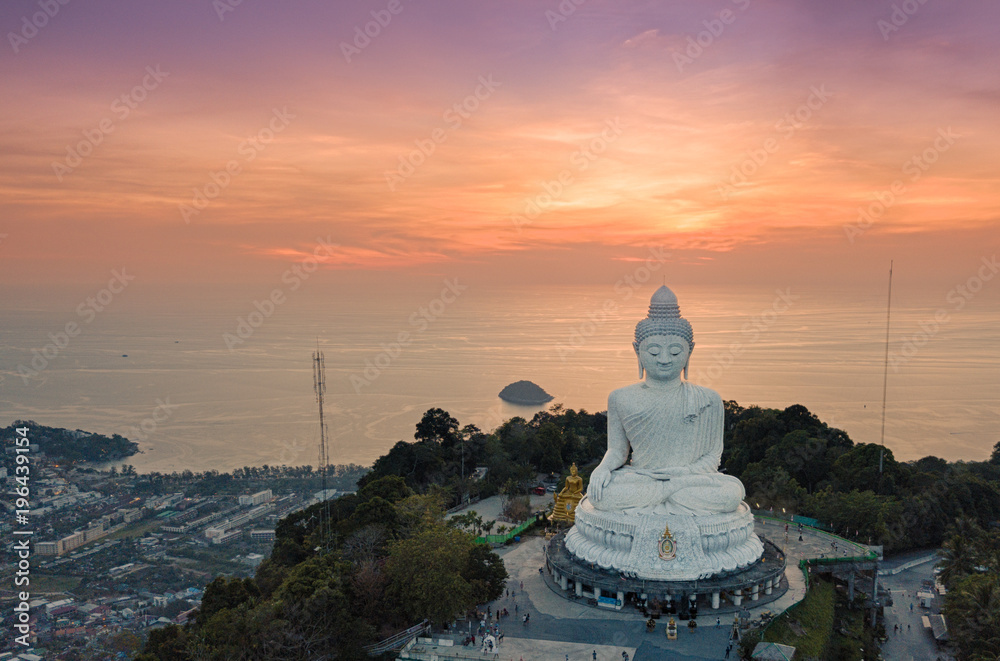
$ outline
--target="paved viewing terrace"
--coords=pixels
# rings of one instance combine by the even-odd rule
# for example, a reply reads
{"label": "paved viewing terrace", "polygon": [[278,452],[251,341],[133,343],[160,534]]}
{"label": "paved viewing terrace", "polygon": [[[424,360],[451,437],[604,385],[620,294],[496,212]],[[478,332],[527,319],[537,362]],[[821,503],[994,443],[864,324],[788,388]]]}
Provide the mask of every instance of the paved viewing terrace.
{"label": "paved viewing terrace", "polygon": [[[470,630],[476,632],[479,623],[458,621],[458,631],[445,635],[451,644],[415,643],[404,652],[404,658],[425,659],[495,659],[510,661],[593,661],[595,653],[599,661],[621,661],[623,650],[634,661],[661,659],[705,660],[723,658],[728,641],[736,607],[728,607],[715,610],[701,606],[695,619],[698,627],[691,633],[685,623],[678,621],[678,638],[672,641],[665,636],[666,617],[659,618],[654,632],[647,632],[644,616],[630,603],[620,611],[596,607],[592,599],[568,599],[560,594],[561,588],[546,572],[537,571],[545,565],[547,540],[534,536],[514,545],[497,548],[508,570],[511,594],[483,607],[495,612],[506,608],[511,615],[498,621],[504,637],[497,654],[481,654],[477,647],[460,645]],[[790,524],[786,538],[783,521],[757,516],[755,533],[771,542],[772,553],[785,553],[786,563],[781,580],[781,590],[774,590],[768,601],[763,595],[756,601],[745,599],[742,604],[750,618],[758,618],[763,611],[779,614],[802,599],[807,588],[800,561],[825,560],[824,568],[851,565],[865,569],[875,567],[873,555],[867,547],[806,526],[799,542],[796,524]],[[490,503],[471,505],[472,510],[490,508]],[[523,614],[530,614],[528,625],[522,622]],[[435,633],[434,639],[440,640],[443,634]],[[829,562],[836,555],[837,563]]]}

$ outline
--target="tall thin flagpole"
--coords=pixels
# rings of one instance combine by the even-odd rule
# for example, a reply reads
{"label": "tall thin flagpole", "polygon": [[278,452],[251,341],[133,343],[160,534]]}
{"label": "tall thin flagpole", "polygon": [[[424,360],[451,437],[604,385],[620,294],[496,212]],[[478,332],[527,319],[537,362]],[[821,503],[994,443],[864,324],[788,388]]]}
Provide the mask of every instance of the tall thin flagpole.
{"label": "tall thin flagpole", "polygon": [[890,264],[887,307],[886,324],[885,356],[884,361],[883,395],[882,402],[882,415],[881,426],[879,474],[882,475],[883,469],[884,447],[885,423],[886,416],[887,382],[889,349],[890,327],[891,297],[893,261],[891,259]]}

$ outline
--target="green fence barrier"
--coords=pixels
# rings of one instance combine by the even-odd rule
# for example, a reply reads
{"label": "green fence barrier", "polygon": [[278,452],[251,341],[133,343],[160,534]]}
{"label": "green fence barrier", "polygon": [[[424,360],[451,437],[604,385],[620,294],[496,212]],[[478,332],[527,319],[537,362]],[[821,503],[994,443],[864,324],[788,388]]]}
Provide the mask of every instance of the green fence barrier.
{"label": "green fence barrier", "polygon": [[806,526],[820,529],[828,532],[832,532],[833,528],[820,522],[815,518],[793,515],[791,519],[795,524],[801,523]]}
{"label": "green fence barrier", "polygon": [[[837,562],[871,561],[878,558],[878,553],[874,551],[868,551],[865,556],[854,556],[834,558],[822,558],[810,559],[810,564],[833,564]],[[853,546],[865,546],[859,542],[856,542],[815,526],[806,526],[813,528],[816,532],[828,537]],[[758,519],[765,519],[779,524],[784,523],[792,524],[789,520],[767,515],[759,514],[755,511],[754,516]]]}
{"label": "green fence barrier", "polygon": [[758,510],[752,509],[751,511],[756,518],[766,519],[791,524],[802,524],[806,526],[826,532],[832,532],[833,528],[813,518],[794,515],[783,517],[767,510]]}
{"label": "green fence barrier", "polygon": [[538,516],[533,516],[516,527],[502,535],[489,535],[477,537],[475,542],[481,544],[503,544],[514,537],[522,533],[523,531],[536,522]]}
{"label": "green fence barrier", "polygon": [[805,558],[799,561],[800,568],[804,568],[808,566],[817,565],[826,565],[857,562],[870,562],[877,559],[877,555],[873,552],[865,556],[851,556],[841,557],[819,558]]}

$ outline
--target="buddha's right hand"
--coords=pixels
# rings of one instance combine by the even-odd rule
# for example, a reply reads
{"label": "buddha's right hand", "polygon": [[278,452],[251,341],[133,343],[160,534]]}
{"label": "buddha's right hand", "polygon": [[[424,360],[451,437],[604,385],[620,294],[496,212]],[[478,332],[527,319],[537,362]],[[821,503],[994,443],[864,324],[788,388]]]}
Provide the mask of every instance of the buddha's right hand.
{"label": "buddha's right hand", "polygon": [[611,471],[603,466],[598,466],[591,475],[588,490],[588,494],[591,500],[599,501],[602,496],[604,487],[611,481]]}

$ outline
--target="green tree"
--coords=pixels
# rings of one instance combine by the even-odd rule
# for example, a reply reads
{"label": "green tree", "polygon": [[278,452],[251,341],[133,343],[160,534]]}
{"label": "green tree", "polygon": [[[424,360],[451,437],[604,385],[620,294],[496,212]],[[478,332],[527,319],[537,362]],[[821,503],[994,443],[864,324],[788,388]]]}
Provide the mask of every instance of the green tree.
{"label": "green tree", "polygon": [[384,528],[378,525],[370,525],[356,531],[343,542],[342,549],[343,557],[348,561],[355,564],[363,562],[373,562],[384,558],[388,551],[388,536]]}
{"label": "green tree", "polygon": [[398,516],[401,534],[408,537],[413,535],[420,530],[433,526],[442,521],[445,513],[443,505],[444,495],[437,493],[411,495],[396,504],[396,511]]}
{"label": "green tree", "polygon": [[950,529],[951,533],[941,550],[938,565],[940,569],[940,578],[946,587],[950,588],[966,577],[974,572],[975,568],[979,563],[980,545],[984,533],[971,519],[963,518],[957,520],[954,526]]}
{"label": "green tree", "polygon": [[770,465],[766,462],[756,462],[747,466],[741,478],[747,494],[747,501],[756,508],[765,509],[773,507],[776,511],[783,508],[789,512],[801,512],[807,495],[806,490],[802,488],[794,478],[782,467]]}
{"label": "green tree", "polygon": [[397,510],[391,502],[379,496],[375,496],[361,503],[354,511],[349,522],[349,531],[372,525],[380,525],[391,535],[395,535],[400,526]]}
{"label": "green tree", "polygon": [[419,441],[431,441],[439,444],[447,449],[453,448],[460,441],[458,433],[459,425],[458,421],[447,412],[439,408],[432,408],[425,412],[420,422],[417,423],[414,437]]}
{"label": "green tree", "polygon": [[520,482],[531,479],[534,475],[533,469],[523,460],[524,454],[515,454],[510,451],[498,435],[492,435],[487,442],[484,451],[483,464],[488,468],[488,479],[493,489],[493,493],[509,480]]}
{"label": "green tree", "polygon": [[471,585],[473,594],[473,602],[479,604],[495,600],[503,595],[505,583],[508,575],[502,559],[487,546],[483,544],[476,544],[469,551],[465,567],[462,576]]}
{"label": "green tree", "polygon": [[220,576],[215,578],[206,588],[197,617],[201,621],[207,620],[216,613],[224,609],[233,609],[244,603],[250,602],[261,595],[258,588],[253,579],[228,578]]}
{"label": "green tree", "polygon": [[724,460],[728,473],[739,476],[749,463],[762,461],[768,447],[782,438],[785,433],[784,425],[778,416],[778,411],[756,407],[750,407],[740,413],[726,439],[724,446]]}
{"label": "green tree", "polygon": [[113,635],[106,644],[109,649],[116,653],[132,656],[142,648],[142,641],[140,637],[132,631],[126,630]]}
{"label": "green tree", "polygon": [[526,493],[525,485],[518,483],[513,480],[508,480],[501,489],[501,514],[509,520],[518,523],[522,522],[530,516],[531,512],[530,498]]}
{"label": "green tree", "polygon": [[447,524],[470,533],[475,537],[480,537],[486,535],[492,529],[496,522],[495,520],[485,521],[475,510],[456,515],[448,519]]}
{"label": "green tree", "polygon": [[524,464],[526,459],[532,455],[531,430],[524,419],[520,417],[515,417],[506,421],[497,428],[494,433],[500,441],[503,450],[509,458],[516,458],[517,464]]}
{"label": "green tree", "polygon": [[944,612],[947,619],[950,638],[959,646],[961,659],[971,661],[992,661],[1000,657],[1000,581],[996,574],[974,574],[962,579],[946,594]]}
{"label": "green tree", "polygon": [[814,491],[819,482],[829,478],[829,463],[825,460],[828,449],[826,440],[812,436],[805,430],[800,429],[788,433],[776,444],[767,449],[765,453],[765,463],[782,467],[800,484],[810,492]]}
{"label": "green tree", "polygon": [[405,480],[401,477],[397,475],[387,475],[368,482],[358,490],[357,495],[360,501],[364,502],[377,496],[382,498],[391,503],[395,503],[413,494],[413,490],[407,486]]}
{"label": "green tree", "polygon": [[142,654],[136,657],[136,661],[193,661],[193,658],[187,650],[192,637],[187,628],[171,624],[159,629],[151,629]]}
{"label": "green tree", "polygon": [[438,624],[447,622],[474,605],[476,594],[473,586],[462,576],[467,567],[466,559],[474,545],[471,535],[451,527],[440,524],[424,530],[411,538],[398,541],[391,545],[386,570],[390,580],[389,591],[407,615],[418,620],[426,618]]}
{"label": "green tree", "polygon": [[[261,611],[262,615],[256,619],[260,627],[265,621],[276,617],[281,624],[274,632],[263,631],[260,637],[262,646],[273,656],[261,657],[271,659],[294,658],[298,659],[331,658],[333,654],[347,658],[363,658],[361,646],[372,639],[375,633],[372,627],[360,620],[352,611],[352,603],[349,598],[350,567],[338,559],[336,553],[311,558],[292,569],[287,578],[277,591],[268,607],[276,610],[272,612]],[[275,640],[281,644],[271,645],[271,640]]]}
{"label": "green tree", "polygon": [[350,583],[353,596],[352,602],[358,604],[361,615],[371,622],[377,622],[386,609],[384,598],[385,592],[389,579],[385,571],[385,560],[380,558],[366,559],[356,563],[351,572]]}
{"label": "green tree", "polygon": [[562,452],[564,444],[563,435],[557,425],[550,421],[543,423],[535,435],[535,449],[531,456],[531,461],[540,471],[548,473],[559,472],[563,469],[563,461]]}
{"label": "green tree", "polygon": [[789,431],[796,430],[813,431],[825,426],[819,419],[804,406],[796,404],[788,407],[779,413],[778,417]]}
{"label": "green tree", "polygon": [[[878,495],[871,491],[861,491],[855,490],[848,493],[835,492],[829,489],[825,489],[807,498],[807,508],[813,516],[830,525],[839,533],[862,542],[879,544],[891,541],[895,544],[899,544],[901,540],[890,534],[889,523],[899,520],[903,512],[902,503],[895,499]],[[895,550],[899,547],[891,547],[886,550]]]}
{"label": "green tree", "polygon": [[913,467],[919,471],[929,473],[933,473],[939,475],[945,475],[948,471],[948,462],[944,459],[933,456],[927,456],[913,463]]}
{"label": "green tree", "polygon": [[395,444],[386,455],[381,456],[373,465],[372,471],[359,480],[358,485],[361,490],[373,481],[386,476],[400,476],[404,478],[407,485],[416,490],[424,489],[440,471],[444,463],[440,446],[435,440],[424,440],[419,442],[409,443],[401,441]]}
{"label": "green tree", "polygon": [[[879,494],[888,495],[895,493],[895,487],[901,471],[899,464],[894,458],[891,449],[875,444],[862,444],[856,445],[838,458],[833,464],[832,470],[837,489],[841,491],[863,490],[872,490]],[[882,470],[880,474],[880,457]]]}

